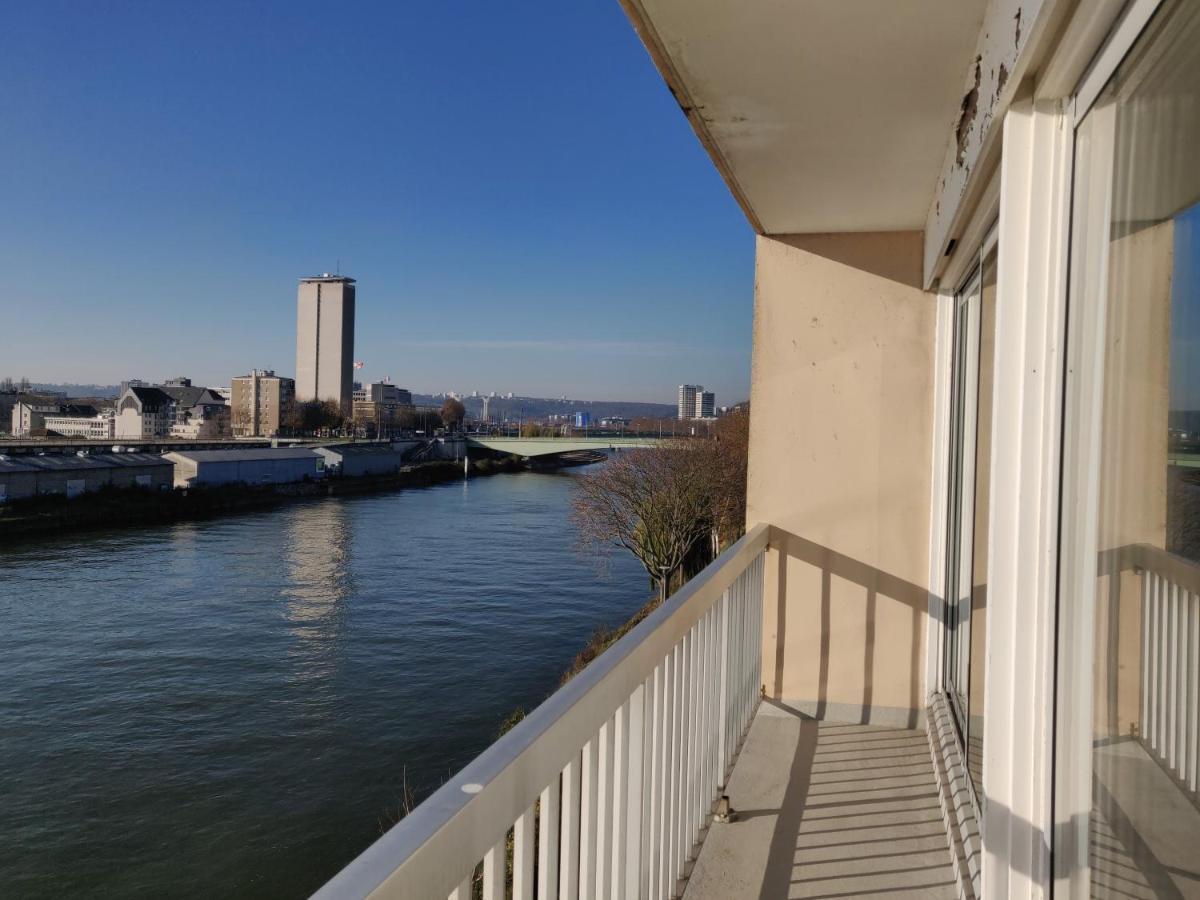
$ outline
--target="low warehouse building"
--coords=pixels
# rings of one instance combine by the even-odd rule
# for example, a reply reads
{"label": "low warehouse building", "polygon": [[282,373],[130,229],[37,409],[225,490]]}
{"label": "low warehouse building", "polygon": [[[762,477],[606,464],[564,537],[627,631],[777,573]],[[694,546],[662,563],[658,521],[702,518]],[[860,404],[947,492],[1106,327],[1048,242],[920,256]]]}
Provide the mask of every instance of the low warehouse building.
{"label": "low warehouse building", "polygon": [[397,472],[403,464],[403,451],[394,448],[389,443],[380,445],[343,445],[328,447],[314,448],[325,458],[327,470],[350,477],[379,474],[388,474]]}
{"label": "low warehouse building", "polygon": [[22,460],[16,460],[5,456],[0,458],[0,503],[34,495],[37,491],[37,469]]}
{"label": "low warehouse building", "polygon": [[234,483],[257,484],[285,484],[324,477],[325,459],[320,453],[304,448],[248,448],[227,450],[179,451],[164,454],[164,458],[174,464],[174,482],[177,487],[210,486]]}
{"label": "low warehouse building", "polygon": [[171,487],[173,472],[172,464],[158,455],[142,453],[79,455],[44,455],[0,458],[0,502],[41,494],[60,494],[71,497],[105,487],[162,489]]}

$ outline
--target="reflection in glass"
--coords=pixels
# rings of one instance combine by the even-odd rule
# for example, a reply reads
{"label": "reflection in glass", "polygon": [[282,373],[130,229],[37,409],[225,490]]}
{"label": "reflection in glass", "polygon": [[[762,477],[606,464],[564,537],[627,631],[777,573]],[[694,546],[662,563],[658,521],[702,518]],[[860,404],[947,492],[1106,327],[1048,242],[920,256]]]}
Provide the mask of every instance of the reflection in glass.
{"label": "reflection in glass", "polygon": [[997,251],[994,247],[983,261],[980,299],[979,374],[974,500],[970,593],[970,650],[968,666],[968,739],[966,743],[967,765],[977,796],[982,798],[982,761],[984,737],[984,704],[987,592],[989,492],[991,464],[993,381]]}
{"label": "reflection in glass", "polygon": [[[1086,845],[1084,860],[1071,874],[1071,896],[1118,897],[1200,897],[1200,581],[1200,377],[1195,356],[1200,335],[1200,290],[1197,269],[1200,238],[1200,8],[1196,3],[1167,3],[1140,39],[1078,130],[1072,332],[1093,334],[1090,346],[1101,355],[1089,377],[1086,348],[1079,353],[1080,384],[1095,379],[1096,393],[1078,389],[1079,421],[1088,423],[1099,458],[1087,469],[1095,477],[1079,494],[1090,510],[1070,539],[1096,548],[1098,561],[1090,586],[1064,596],[1071,622],[1090,623],[1090,683],[1077,688],[1079,699],[1089,692],[1079,739],[1062,741],[1058,763],[1061,780],[1079,783],[1088,829],[1060,848],[1065,857]],[[1079,767],[1090,774],[1090,782],[1078,782]]]}

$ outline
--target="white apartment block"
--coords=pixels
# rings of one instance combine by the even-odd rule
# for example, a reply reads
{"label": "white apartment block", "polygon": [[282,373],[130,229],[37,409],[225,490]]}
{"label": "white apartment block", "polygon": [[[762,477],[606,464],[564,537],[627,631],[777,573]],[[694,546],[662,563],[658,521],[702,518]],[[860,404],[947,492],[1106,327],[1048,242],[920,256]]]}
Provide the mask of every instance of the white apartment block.
{"label": "white apartment block", "polygon": [[678,387],[677,419],[684,420],[694,417],[698,392],[703,391],[703,386],[686,384]]}
{"label": "white apartment block", "polygon": [[115,419],[114,414],[110,409],[93,416],[45,415],[42,426],[48,434],[53,434],[65,437],[77,437],[92,440],[107,440],[115,437]]}
{"label": "white apartment block", "polygon": [[689,385],[679,385],[677,408],[677,418],[681,420],[705,418],[711,418],[715,416],[715,394],[711,391],[706,391],[702,385]]}

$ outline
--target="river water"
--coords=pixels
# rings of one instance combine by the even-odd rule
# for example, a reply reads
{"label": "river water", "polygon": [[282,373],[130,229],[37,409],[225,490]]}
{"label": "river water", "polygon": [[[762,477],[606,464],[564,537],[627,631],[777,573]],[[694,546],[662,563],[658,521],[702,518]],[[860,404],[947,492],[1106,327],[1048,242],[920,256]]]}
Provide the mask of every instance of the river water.
{"label": "river water", "polygon": [[622,623],[650,594],[645,575],[631,556],[615,554],[604,571],[578,550],[568,515],[574,473],[520,473],[368,497],[330,498],[205,522],[77,535],[0,549],[0,896],[103,895],[129,897],[304,897],[365,848],[397,815],[405,781],[422,796],[490,744],[502,719],[518,704],[530,709],[554,689],[560,673],[598,625]]}

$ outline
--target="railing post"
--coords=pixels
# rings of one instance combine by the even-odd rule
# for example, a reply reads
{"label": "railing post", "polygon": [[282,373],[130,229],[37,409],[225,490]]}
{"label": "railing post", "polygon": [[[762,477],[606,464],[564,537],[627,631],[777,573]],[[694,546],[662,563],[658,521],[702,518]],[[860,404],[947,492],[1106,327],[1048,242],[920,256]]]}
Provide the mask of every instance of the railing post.
{"label": "railing post", "polygon": [[716,779],[721,787],[725,787],[725,773],[727,756],[726,739],[730,724],[730,712],[728,712],[728,691],[730,691],[730,593],[727,588],[721,595],[721,627],[720,638],[721,670],[721,685],[718,694],[718,750],[715,755],[719,762]]}
{"label": "railing post", "polygon": [[580,900],[592,900],[595,894],[597,797],[597,738],[585,742],[582,753],[580,789],[579,867],[578,888]]}
{"label": "railing post", "polygon": [[533,900],[534,809],[530,807],[514,822],[514,833],[512,871],[512,900]]}
{"label": "railing post", "polygon": [[558,891],[559,839],[559,779],[557,779],[541,792],[538,823],[539,829],[538,852],[538,900],[557,900]]}
{"label": "railing post", "polygon": [[595,897],[599,900],[608,900],[610,888],[613,811],[615,803],[614,780],[614,720],[610,719],[602,725],[599,732],[596,803],[596,845],[594,871],[595,875]]}
{"label": "railing post", "polygon": [[580,761],[576,759],[569,762],[562,771],[561,820],[559,900],[578,900],[579,870],[579,847],[581,808],[580,781]]}
{"label": "railing post", "polygon": [[483,900],[504,900],[506,883],[507,829],[504,834],[496,845],[491,848],[484,857],[483,872]]}
{"label": "railing post", "polygon": [[626,842],[621,877],[625,878],[622,895],[625,900],[645,900],[646,873],[647,869],[643,849],[643,820],[645,805],[649,792],[645,790],[644,765],[648,734],[646,729],[648,705],[646,701],[648,681],[636,689],[629,702],[627,810],[626,834],[618,837]]}
{"label": "railing post", "polygon": [[612,779],[611,785],[612,801],[608,895],[614,900],[620,900],[624,897],[628,818],[629,799],[628,795],[630,744],[630,722],[631,716],[630,701],[626,701],[614,714],[613,728]]}
{"label": "railing post", "polygon": [[650,719],[649,749],[649,805],[643,857],[647,872],[648,894],[649,900],[658,900],[658,869],[662,855],[660,838],[662,817],[662,753],[664,738],[663,726],[665,693],[665,665],[660,662],[652,673],[652,693],[648,703]]}

